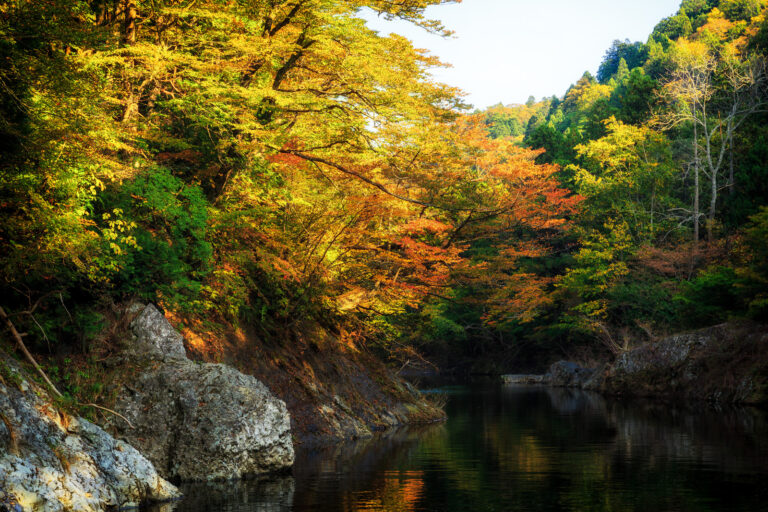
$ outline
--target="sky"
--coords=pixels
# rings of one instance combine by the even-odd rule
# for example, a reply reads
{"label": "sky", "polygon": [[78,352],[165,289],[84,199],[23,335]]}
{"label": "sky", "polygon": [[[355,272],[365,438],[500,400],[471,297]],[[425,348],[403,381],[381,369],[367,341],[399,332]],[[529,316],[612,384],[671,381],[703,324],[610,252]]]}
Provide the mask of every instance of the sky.
{"label": "sky", "polygon": [[675,14],[681,0],[463,0],[462,3],[433,6],[427,9],[427,18],[441,20],[447,28],[455,32],[454,36],[446,39],[400,21],[386,21],[370,11],[363,13],[370,27],[384,34],[395,32],[411,39],[417,48],[426,49],[453,67],[448,69],[435,69],[433,74],[437,80],[463,89],[468,95],[466,99],[478,109],[500,103],[524,103],[531,94],[538,99],[554,95],[560,96],[587,70],[595,74],[605,52],[616,39],[645,42],[655,25],[663,18]]}

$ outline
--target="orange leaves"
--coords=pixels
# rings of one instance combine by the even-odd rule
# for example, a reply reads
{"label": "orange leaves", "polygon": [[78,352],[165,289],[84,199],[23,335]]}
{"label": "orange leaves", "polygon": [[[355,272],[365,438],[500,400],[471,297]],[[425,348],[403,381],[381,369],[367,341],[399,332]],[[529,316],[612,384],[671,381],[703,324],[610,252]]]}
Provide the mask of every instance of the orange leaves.
{"label": "orange leaves", "polygon": [[409,221],[398,228],[399,232],[408,233],[412,235],[421,235],[426,233],[441,234],[445,233],[453,227],[451,225],[432,219],[422,218],[418,218]]}
{"label": "orange leaves", "polygon": [[484,317],[489,324],[493,325],[513,320],[523,323],[532,321],[542,308],[552,303],[552,298],[548,288],[554,282],[554,278],[548,277],[543,277],[530,273],[515,274],[514,279],[510,279],[502,293],[494,294],[488,304],[488,311]]}
{"label": "orange leaves", "polygon": [[305,160],[295,155],[288,153],[278,153],[272,154],[266,157],[268,161],[274,164],[279,164],[291,167],[300,167],[305,164]]}

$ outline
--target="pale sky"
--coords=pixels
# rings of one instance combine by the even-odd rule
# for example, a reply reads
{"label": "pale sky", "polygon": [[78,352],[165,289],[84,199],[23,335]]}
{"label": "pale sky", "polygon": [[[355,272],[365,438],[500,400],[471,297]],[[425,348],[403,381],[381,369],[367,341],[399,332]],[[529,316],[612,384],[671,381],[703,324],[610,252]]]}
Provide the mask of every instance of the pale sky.
{"label": "pale sky", "polygon": [[462,3],[429,7],[427,11],[428,18],[441,20],[455,34],[453,38],[445,39],[403,22],[387,22],[370,11],[364,14],[370,27],[386,34],[394,32],[410,38],[417,48],[425,48],[445,62],[450,63],[454,68],[435,70],[433,74],[440,81],[459,87],[468,93],[467,101],[480,109],[499,103],[524,103],[531,94],[538,99],[544,96],[561,95],[587,70],[595,74],[605,52],[615,39],[645,42],[653,28],[662,18],[672,15],[679,8],[679,0],[464,0]]}

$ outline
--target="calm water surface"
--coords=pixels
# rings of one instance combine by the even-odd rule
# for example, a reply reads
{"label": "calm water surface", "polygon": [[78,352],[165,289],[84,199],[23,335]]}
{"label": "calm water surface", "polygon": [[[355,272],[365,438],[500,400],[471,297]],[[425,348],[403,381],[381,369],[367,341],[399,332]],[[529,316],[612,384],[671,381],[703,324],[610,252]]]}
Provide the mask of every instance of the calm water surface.
{"label": "calm water surface", "polygon": [[420,428],[408,428],[386,436],[321,450],[299,449],[293,475],[243,483],[199,484],[183,487],[187,497],[173,507],[174,512],[233,511],[323,511],[440,512],[465,511],[753,511],[768,510],[768,414],[752,409],[689,411],[658,403],[608,401],[598,395],[575,390],[497,385],[475,385],[448,389],[447,423]]}

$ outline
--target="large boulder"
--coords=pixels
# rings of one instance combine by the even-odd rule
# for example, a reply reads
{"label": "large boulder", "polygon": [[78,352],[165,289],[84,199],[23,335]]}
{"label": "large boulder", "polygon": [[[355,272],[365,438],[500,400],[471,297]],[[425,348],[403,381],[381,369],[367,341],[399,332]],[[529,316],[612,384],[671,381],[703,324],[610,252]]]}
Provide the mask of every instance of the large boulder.
{"label": "large boulder", "polygon": [[50,401],[44,391],[25,379],[16,363],[0,354],[0,436],[0,506],[10,510],[37,511],[98,511],[137,506],[154,501],[163,501],[179,497],[180,493],[175,487],[159,476],[152,463],[129,444],[115,439],[100,428],[84,419],[67,415]]}
{"label": "large boulder", "polygon": [[246,476],[283,470],[292,466],[294,458],[289,416],[285,403],[274,396],[266,386],[253,377],[221,364],[192,362],[183,355],[182,337],[173,335],[174,329],[154,307],[149,304],[131,325],[134,333],[133,362],[137,363],[136,354],[143,354],[143,360],[138,361],[141,371],[121,386],[115,409],[130,421],[134,427],[113,419],[111,425],[118,435],[136,446],[153,462],[164,477],[180,480],[207,480],[241,478]]}
{"label": "large boulder", "polygon": [[165,477],[183,480],[227,479],[281,470],[292,466],[294,456],[290,428],[290,420],[285,404],[273,396],[262,383],[227,366],[219,364],[200,364],[179,359],[151,365],[133,381],[123,387],[116,410],[127,417],[136,428],[112,421],[120,435],[142,450]]}

